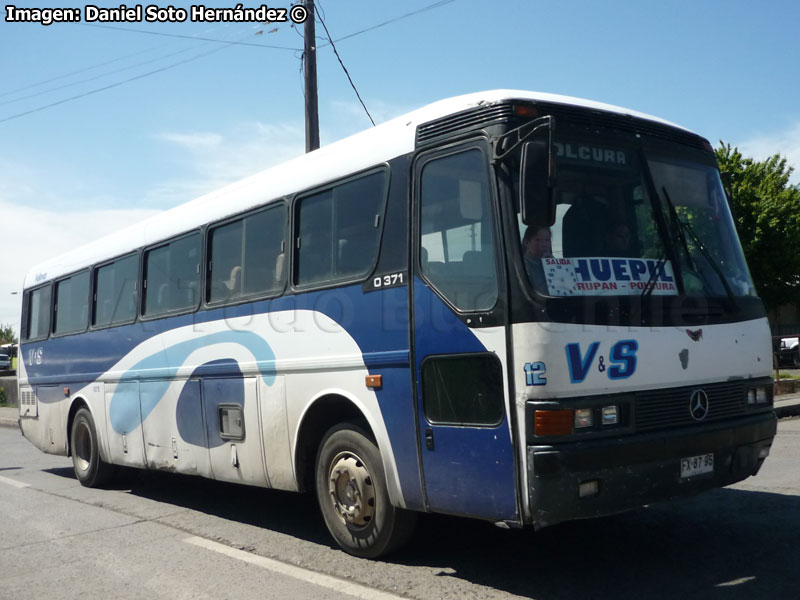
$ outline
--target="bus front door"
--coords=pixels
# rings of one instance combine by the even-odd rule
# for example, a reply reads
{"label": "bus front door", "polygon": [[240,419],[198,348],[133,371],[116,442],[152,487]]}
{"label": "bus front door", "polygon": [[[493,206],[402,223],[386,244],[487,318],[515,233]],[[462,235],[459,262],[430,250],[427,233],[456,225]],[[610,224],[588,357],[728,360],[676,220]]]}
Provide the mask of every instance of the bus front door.
{"label": "bus front door", "polygon": [[498,251],[494,196],[490,183],[485,147],[477,143],[446,152],[439,151],[422,156],[415,164],[416,175],[414,212],[415,232],[412,256],[412,323],[420,444],[427,508],[432,511],[476,517],[499,521],[519,521],[513,443],[508,414],[508,388],[506,372],[506,328],[501,324],[492,326],[505,303],[500,293],[502,266]]}

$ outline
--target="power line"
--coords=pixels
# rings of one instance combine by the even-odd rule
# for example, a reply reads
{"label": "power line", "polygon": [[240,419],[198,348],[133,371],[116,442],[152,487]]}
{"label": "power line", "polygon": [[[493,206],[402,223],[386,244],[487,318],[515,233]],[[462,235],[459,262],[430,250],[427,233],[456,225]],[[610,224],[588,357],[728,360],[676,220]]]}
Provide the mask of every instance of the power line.
{"label": "power line", "polygon": [[0,97],[17,93],[35,87],[49,83],[75,75],[126,59],[132,57],[149,52],[154,48],[147,48],[149,49],[142,50],[93,65],[68,73],[37,82],[29,84],[23,87],[0,93]]}
{"label": "power line", "polygon": [[295,51],[303,49],[294,47],[260,44],[238,41],[234,42],[212,38],[199,37],[170,33],[160,32],[107,25],[91,24],[83,23],[84,26],[124,31],[132,33],[137,33],[167,37],[179,38],[200,41],[215,42],[230,45],[238,45],[271,49],[290,50]]}
{"label": "power line", "polygon": [[[249,33],[238,40],[228,40],[225,45],[178,62],[105,86],[33,109],[4,118],[0,119],[0,123],[18,118],[33,113],[37,112],[97,93],[139,79],[191,62],[227,48],[240,42],[240,40],[252,35]],[[139,66],[174,56],[192,50],[191,48],[158,57],[158,58],[133,65],[134,67]],[[123,71],[128,70],[132,67],[126,67],[95,77],[76,83],[83,83],[106,76],[114,75]],[[101,64],[76,71],[70,74],[78,73],[108,63],[101,63]],[[49,89],[45,91],[52,91],[75,84],[68,84],[67,85]],[[1,104],[7,104],[17,100],[11,100]],[[69,75],[65,75],[52,79],[59,79]],[[40,93],[27,96],[30,97],[40,95]],[[126,58],[133,55],[128,55],[120,58]],[[34,84],[26,87],[33,87]]]}
{"label": "power line", "polygon": [[316,12],[330,42],[332,49],[351,85],[358,99],[365,111],[373,126],[375,126],[375,123],[372,117],[362,99],[352,79],[339,54],[329,32],[320,12],[317,10]]}
{"label": "power line", "polygon": [[[33,88],[89,71],[133,57],[163,48],[169,44],[165,43],[160,45],[152,47],[89,66],[67,73],[29,84],[20,88],[0,93],[0,98],[18,93]],[[161,55],[153,59],[145,61],[129,66],[107,72],[100,75],[55,87],[11,100],[1,101],[0,105],[10,104],[18,101],[32,98],[50,91],[55,91],[112,75],[140,66],[148,64],[187,52],[191,52],[194,48],[189,48],[179,51]],[[220,27],[216,26],[207,31],[212,31]],[[227,43],[231,43],[235,40],[227,40]]]}
{"label": "power line", "polygon": [[[351,38],[356,36],[385,26],[415,15],[437,8],[456,1],[457,0],[441,0],[430,5],[424,7],[415,11],[410,12],[380,23],[365,29],[360,30],[344,36],[335,40],[337,43]],[[322,47],[329,45],[324,43]],[[334,41],[330,41],[331,46]]]}
{"label": "power line", "polygon": [[[180,38],[224,44],[220,47],[154,70],[99,88],[26,111],[0,119],[0,124],[12,120],[85,97],[183,65],[234,45],[250,46],[263,48],[289,50],[296,52],[303,52],[300,48],[250,43],[239,41],[223,40],[212,38],[190,36],[96,24],[83,24],[88,26],[129,32]],[[370,27],[339,38],[335,42],[339,42],[424,12],[437,8],[455,1],[456,0],[441,0],[422,8],[396,17]],[[115,62],[150,50],[145,50],[108,61],[20,88],[11,91],[0,93],[0,97],[21,91]],[[335,47],[334,42],[327,29],[324,22],[320,16],[321,22],[328,36],[328,42],[319,47],[331,45],[362,106],[373,124],[375,124],[354,84]],[[116,71],[108,74],[114,74],[120,71]]]}
{"label": "power line", "polygon": [[[232,44],[263,48],[302,51],[301,48],[260,44],[243,42],[229,42],[231,41],[212,38],[201,38],[171,33],[160,32],[107,25],[82,23],[85,26],[117,30],[126,32],[197,40],[226,44]],[[445,5],[457,1],[455,0],[441,0],[434,3],[411,12],[403,14],[388,20],[369,27],[346,35],[331,42],[330,40],[317,48],[330,45],[334,42],[340,42],[370,31],[374,30],[399,21]],[[298,35],[302,36],[298,30]]]}
{"label": "power line", "polygon": [[109,72],[58,86],[45,89],[35,93],[13,99],[0,102],[0,106],[10,104],[24,100],[40,96],[47,93],[93,81],[149,64],[163,60],[180,54],[184,54],[193,50],[193,48],[185,48],[185,49],[164,55],[145,61],[131,65]]}
{"label": "power line", "polygon": [[38,112],[75,100],[85,97],[149,76],[199,59],[225,49],[234,44],[233,42],[227,46],[217,47],[211,50],[172,64],[99,88],[46,105],[7,117],[0,119],[0,123],[2,123],[34,113]]}

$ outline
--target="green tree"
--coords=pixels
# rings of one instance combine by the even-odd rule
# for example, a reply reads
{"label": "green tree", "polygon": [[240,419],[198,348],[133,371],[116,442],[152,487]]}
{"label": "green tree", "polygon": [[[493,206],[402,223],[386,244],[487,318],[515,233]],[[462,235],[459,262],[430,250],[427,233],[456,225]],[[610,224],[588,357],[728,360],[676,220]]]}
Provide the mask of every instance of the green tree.
{"label": "green tree", "polygon": [[737,229],[750,270],[758,292],[770,312],[782,305],[790,303],[800,304],[800,187],[791,184],[790,179],[793,169],[778,153],[761,162],[745,156],[735,147],[721,142],[716,152],[721,171],[729,173],[731,177],[732,204]]}
{"label": "green tree", "polygon": [[14,343],[18,342],[15,330],[11,324],[0,323],[0,344]]}

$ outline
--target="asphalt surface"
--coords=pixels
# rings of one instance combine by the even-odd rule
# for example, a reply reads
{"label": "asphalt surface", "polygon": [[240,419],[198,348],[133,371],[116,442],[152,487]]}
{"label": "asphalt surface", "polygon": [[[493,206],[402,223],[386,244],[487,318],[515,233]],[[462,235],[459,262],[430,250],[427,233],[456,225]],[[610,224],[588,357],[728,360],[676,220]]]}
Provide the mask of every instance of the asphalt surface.
{"label": "asphalt surface", "polygon": [[[771,453],[758,475],[732,486],[606,518],[567,523],[539,530],[502,530],[481,521],[423,514],[409,547],[381,561],[358,560],[337,549],[328,534],[312,494],[294,494],[159,472],[131,471],[104,489],[83,488],[75,479],[69,458],[41,453],[12,428],[0,428],[0,598],[9,600],[72,599],[142,600],[279,598],[283,600],[344,600],[340,594],[367,600],[386,593],[412,600],[551,600],[643,598],[650,600],[697,599],[738,600],[798,598],[797,566],[800,560],[800,486],[796,469],[800,459],[800,419],[782,419]],[[265,560],[337,579],[332,588],[271,568]],[[346,592],[341,581],[363,586]]]}

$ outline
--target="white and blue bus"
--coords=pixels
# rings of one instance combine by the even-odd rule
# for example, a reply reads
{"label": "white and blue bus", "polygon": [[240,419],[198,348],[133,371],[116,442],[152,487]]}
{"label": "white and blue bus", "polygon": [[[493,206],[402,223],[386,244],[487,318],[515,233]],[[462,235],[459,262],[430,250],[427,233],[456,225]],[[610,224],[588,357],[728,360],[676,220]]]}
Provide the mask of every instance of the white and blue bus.
{"label": "white and blue bus", "polygon": [[502,527],[537,526],[613,513],[739,481],[758,472],[777,431],[772,396],[770,335],[763,304],[756,294],[739,243],[712,147],[704,138],[666,121],[622,108],[562,96],[502,90],[443,100],[224,188],[35,267],[25,277],[19,366],[20,422],[24,436],[45,452],[72,456],[76,477],[86,486],[100,486],[118,465],[170,471],[283,490],[315,491],[327,526],[344,550],[365,558],[383,555],[408,540],[419,511],[487,519]]}

